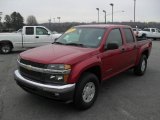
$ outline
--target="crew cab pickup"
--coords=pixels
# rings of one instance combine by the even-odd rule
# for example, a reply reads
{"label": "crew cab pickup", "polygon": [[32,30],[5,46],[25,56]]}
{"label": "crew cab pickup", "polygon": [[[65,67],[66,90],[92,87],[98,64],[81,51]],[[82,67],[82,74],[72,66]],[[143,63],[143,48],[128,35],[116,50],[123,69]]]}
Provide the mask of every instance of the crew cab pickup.
{"label": "crew cab pickup", "polygon": [[0,53],[2,53],[6,54],[12,51],[12,49],[31,48],[36,47],[43,45],[49,44],[53,42],[54,42],[55,38],[57,38],[62,34],[51,34],[50,30],[42,26],[22,26],[24,27],[16,32],[10,33],[0,33]]}
{"label": "crew cab pickup", "polygon": [[76,107],[80,109],[86,109],[92,106],[95,101],[97,97],[99,88],[99,84],[108,79],[124,71],[133,68],[136,75],[142,75],[145,73],[147,66],[147,61],[149,57],[152,45],[151,40],[147,40],[137,41],[134,35],[131,27],[123,25],[83,25],[79,26],[75,26],[67,31],[59,38],[52,44],[28,50],[21,53],[20,54],[17,60],[18,62],[18,70],[14,71],[15,80],[20,87],[29,92],[33,93],[58,100],[67,101],[73,101]]}
{"label": "crew cab pickup", "polygon": [[143,30],[139,31],[138,31],[141,36],[144,37],[155,39],[159,39],[160,37],[160,30],[157,28],[144,28]]}

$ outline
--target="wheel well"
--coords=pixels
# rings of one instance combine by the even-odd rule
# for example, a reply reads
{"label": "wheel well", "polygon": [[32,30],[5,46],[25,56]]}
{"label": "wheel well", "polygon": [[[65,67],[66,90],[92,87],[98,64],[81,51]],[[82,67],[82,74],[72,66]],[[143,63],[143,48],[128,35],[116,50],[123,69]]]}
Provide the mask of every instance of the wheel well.
{"label": "wheel well", "polygon": [[4,44],[8,44],[12,46],[10,47],[13,48],[13,46],[12,42],[7,40],[2,40],[4,41],[0,41],[0,45]]}
{"label": "wheel well", "polygon": [[98,78],[100,83],[101,83],[101,70],[99,66],[94,66],[90,68],[89,68],[82,73],[85,73],[87,72],[95,74]]}
{"label": "wheel well", "polygon": [[149,51],[147,50],[145,50],[142,54],[142,55],[146,55],[146,56],[148,60],[149,55]]}

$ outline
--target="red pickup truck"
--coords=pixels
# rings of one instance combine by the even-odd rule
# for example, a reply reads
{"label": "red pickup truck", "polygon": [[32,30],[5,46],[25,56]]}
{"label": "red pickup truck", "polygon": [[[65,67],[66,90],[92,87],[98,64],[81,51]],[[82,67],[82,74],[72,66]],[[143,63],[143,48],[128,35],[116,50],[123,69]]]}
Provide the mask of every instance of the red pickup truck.
{"label": "red pickup truck", "polygon": [[142,75],[145,73],[147,66],[147,60],[150,54],[152,44],[151,40],[147,40],[137,41],[134,35],[131,27],[124,25],[83,25],[79,26],[75,26],[67,31],[58,39],[52,44],[28,50],[19,54],[18,61],[18,70],[16,70],[14,74],[17,84],[25,90],[29,92],[33,93],[58,100],[65,101],[73,101],[76,107],[80,109],[86,109],[92,106],[95,101],[97,97],[99,88],[99,84],[103,81],[108,79],[128,69],[133,68],[135,75]]}

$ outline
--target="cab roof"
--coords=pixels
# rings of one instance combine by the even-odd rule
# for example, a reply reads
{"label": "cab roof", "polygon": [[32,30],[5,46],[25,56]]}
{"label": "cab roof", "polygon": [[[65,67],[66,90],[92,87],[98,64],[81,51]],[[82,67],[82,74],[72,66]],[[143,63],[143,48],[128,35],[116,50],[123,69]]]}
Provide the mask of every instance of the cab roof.
{"label": "cab roof", "polygon": [[86,25],[80,25],[75,27],[88,27],[101,28],[116,28],[114,27],[123,28],[132,28],[130,26],[126,25],[110,24],[90,24]]}

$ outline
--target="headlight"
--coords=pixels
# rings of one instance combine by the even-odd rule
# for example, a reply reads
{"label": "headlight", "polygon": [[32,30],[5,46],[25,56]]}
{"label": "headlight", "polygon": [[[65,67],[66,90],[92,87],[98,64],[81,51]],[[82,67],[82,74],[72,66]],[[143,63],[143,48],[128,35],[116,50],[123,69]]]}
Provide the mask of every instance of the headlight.
{"label": "headlight", "polygon": [[52,73],[47,75],[46,78],[47,80],[52,81],[58,83],[66,83],[68,79],[70,71],[71,71],[71,66],[70,65],[62,64],[52,64],[48,65],[47,69],[51,71],[52,71]]}
{"label": "headlight", "polygon": [[66,70],[71,69],[71,66],[70,65],[62,64],[52,64],[48,65],[47,69],[50,69],[53,70],[51,69],[56,70]]}

